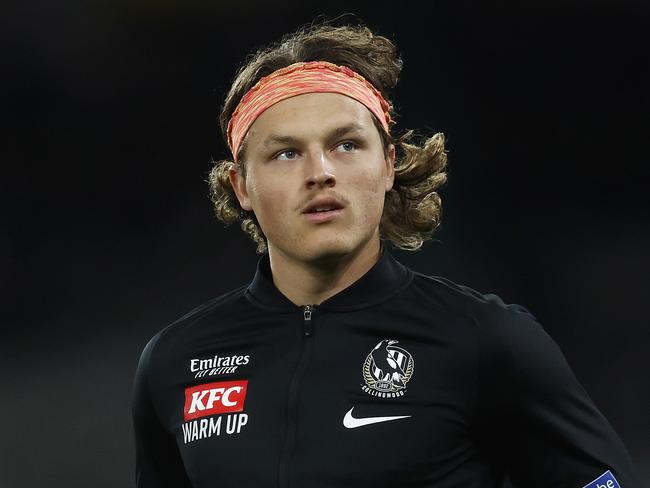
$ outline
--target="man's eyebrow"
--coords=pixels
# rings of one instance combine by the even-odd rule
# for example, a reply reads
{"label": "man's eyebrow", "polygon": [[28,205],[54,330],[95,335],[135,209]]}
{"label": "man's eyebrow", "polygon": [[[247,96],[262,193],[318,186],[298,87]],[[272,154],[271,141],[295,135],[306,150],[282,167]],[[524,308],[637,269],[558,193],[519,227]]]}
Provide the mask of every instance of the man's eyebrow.
{"label": "man's eyebrow", "polygon": [[[274,144],[299,144],[300,139],[290,136],[271,134],[266,138],[262,144],[262,147],[267,148]],[[342,136],[351,132],[359,131],[363,131],[365,128],[361,125],[357,123],[351,123],[346,125],[336,128],[331,131],[326,135],[326,139],[330,139]]]}

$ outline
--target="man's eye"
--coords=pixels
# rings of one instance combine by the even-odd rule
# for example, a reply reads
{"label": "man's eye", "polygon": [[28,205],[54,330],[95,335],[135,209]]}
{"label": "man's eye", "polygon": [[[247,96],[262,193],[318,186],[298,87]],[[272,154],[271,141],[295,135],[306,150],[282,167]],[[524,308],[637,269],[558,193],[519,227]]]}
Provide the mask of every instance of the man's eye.
{"label": "man's eye", "polygon": [[287,150],[285,150],[279,153],[275,156],[275,159],[285,160],[289,160],[296,159],[289,157],[288,159],[284,159],[279,156],[281,156],[285,154],[294,154],[295,156],[296,151],[291,149]]}
{"label": "man's eye", "polygon": [[346,152],[352,152],[352,150],[357,148],[358,147],[356,143],[352,141],[346,141],[339,144],[339,147],[344,146],[350,147],[350,150],[343,151]]}

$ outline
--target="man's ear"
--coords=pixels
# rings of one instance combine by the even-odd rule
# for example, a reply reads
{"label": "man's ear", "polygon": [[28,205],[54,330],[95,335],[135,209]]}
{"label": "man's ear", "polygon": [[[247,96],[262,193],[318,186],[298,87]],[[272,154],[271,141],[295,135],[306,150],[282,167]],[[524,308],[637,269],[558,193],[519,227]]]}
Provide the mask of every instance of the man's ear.
{"label": "man's ear", "polygon": [[391,190],[393,186],[394,180],[394,166],[396,155],[396,150],[394,144],[389,145],[388,155],[385,160],[387,173],[385,191],[387,192]]}
{"label": "man's ear", "polygon": [[229,169],[229,178],[231,185],[240,204],[243,209],[247,211],[251,211],[252,209],[246,186],[246,181],[245,177],[238,172],[237,167],[234,162]]}

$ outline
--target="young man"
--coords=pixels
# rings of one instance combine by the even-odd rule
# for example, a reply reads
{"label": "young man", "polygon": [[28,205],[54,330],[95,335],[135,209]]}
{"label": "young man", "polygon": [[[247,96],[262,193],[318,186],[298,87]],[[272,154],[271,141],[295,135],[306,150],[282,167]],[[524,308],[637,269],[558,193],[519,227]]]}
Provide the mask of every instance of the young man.
{"label": "young man", "polygon": [[392,257],[382,242],[404,249],[417,250],[440,223],[440,199],[435,190],[444,183],[446,158],[442,134],[436,134],[420,146],[401,141],[405,156],[398,160],[390,132],[394,113],[387,96],[397,81],[401,65],[394,44],[362,27],[321,25],[303,29],[260,52],[238,73],[223,109],[220,123],[234,159],[216,164],[210,180],[217,215],[225,222],[240,221],[263,254],[252,282],[194,310],[157,334],[144,349],[136,376],[133,407],[137,455],[136,479],[138,487],[452,487],[494,487],[509,479],[519,486],[638,488],[625,447],[574,376],[556,344],[526,309],[442,278],[424,276],[405,267]]}

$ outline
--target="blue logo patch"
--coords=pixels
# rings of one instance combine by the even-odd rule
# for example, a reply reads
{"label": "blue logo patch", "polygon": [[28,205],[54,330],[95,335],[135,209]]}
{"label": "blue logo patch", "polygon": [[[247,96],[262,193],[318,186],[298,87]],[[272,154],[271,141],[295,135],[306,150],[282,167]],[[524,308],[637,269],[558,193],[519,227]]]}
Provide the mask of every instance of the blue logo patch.
{"label": "blue logo patch", "polygon": [[591,482],[582,488],[620,488],[619,484],[611,472],[608,470],[596,479]]}

